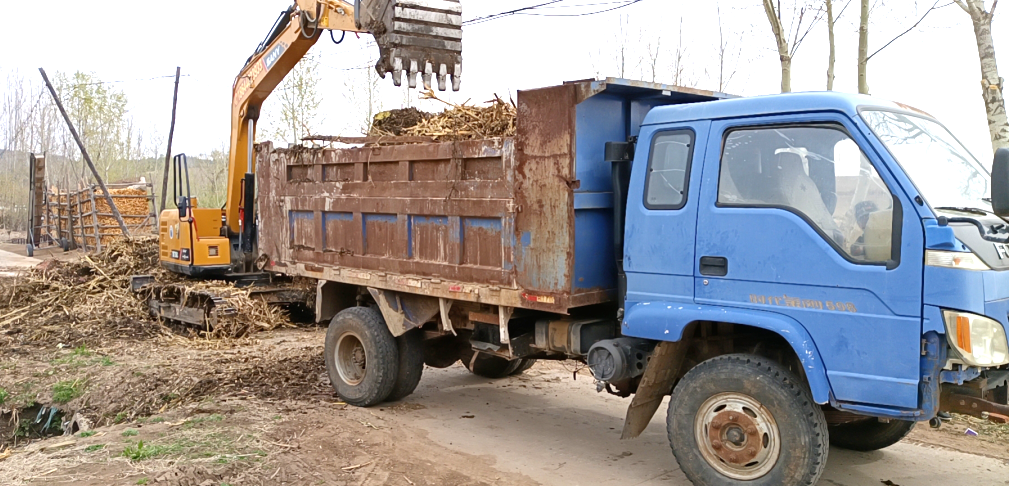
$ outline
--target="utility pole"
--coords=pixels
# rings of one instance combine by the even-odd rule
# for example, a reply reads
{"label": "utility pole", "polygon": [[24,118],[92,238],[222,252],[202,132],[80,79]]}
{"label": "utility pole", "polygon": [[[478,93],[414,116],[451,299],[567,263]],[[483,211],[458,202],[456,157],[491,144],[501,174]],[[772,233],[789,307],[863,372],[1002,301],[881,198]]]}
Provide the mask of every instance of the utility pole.
{"label": "utility pole", "polygon": [[161,194],[160,211],[164,211],[165,210],[170,163],[172,152],[172,144],[175,125],[179,83],[180,78],[181,68],[177,67],[175,80],[171,121],[170,130],[168,138],[166,155],[165,160],[163,182]]}

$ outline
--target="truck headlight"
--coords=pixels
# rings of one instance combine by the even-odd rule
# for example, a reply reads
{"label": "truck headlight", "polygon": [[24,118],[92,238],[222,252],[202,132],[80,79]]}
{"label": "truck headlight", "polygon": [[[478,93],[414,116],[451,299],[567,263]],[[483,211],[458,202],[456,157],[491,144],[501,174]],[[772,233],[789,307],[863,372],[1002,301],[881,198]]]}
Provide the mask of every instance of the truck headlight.
{"label": "truck headlight", "polygon": [[972,366],[998,366],[1009,363],[1009,343],[1007,343],[1006,334],[1002,324],[992,319],[974,314],[945,310],[943,314],[947,330],[948,341],[956,350],[965,363]]}
{"label": "truck headlight", "polygon": [[926,250],[925,259],[926,266],[963,269],[970,270],[990,270],[990,267],[986,264],[975,254],[971,252],[957,252],[933,250]]}

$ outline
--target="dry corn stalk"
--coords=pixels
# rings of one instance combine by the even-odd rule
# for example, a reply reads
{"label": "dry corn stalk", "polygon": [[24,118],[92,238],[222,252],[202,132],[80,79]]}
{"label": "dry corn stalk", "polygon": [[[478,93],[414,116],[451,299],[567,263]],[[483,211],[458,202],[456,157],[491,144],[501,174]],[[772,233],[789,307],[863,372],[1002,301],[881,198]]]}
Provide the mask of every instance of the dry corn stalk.
{"label": "dry corn stalk", "polygon": [[[484,106],[471,106],[465,103],[455,104],[438,98],[433,91],[429,90],[422,93],[422,99],[438,100],[450,107],[441,113],[422,116],[411,115],[409,122],[414,124],[408,127],[406,123],[390,122],[387,118],[376,124],[368,135],[379,136],[399,135],[432,137],[439,141],[450,141],[505,137],[515,136],[516,132],[517,109],[513,101],[504,101],[497,95]],[[381,126],[397,126],[398,133],[384,131]],[[397,112],[386,112],[386,118],[390,113],[395,117]]]}

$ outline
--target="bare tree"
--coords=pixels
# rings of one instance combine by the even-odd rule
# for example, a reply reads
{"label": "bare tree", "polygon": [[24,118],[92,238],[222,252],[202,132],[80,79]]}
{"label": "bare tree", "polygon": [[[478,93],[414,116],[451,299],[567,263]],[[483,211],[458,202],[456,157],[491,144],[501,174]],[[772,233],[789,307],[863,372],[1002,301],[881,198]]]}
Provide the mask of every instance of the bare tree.
{"label": "bare tree", "polygon": [[836,57],[834,30],[835,18],[833,14],[832,0],[825,0],[828,35],[829,53],[826,89],[832,92],[835,76],[834,72]]}
{"label": "bare tree", "polygon": [[983,98],[985,103],[993,150],[1001,148],[1009,148],[1009,121],[1006,113],[1003,92],[1003,79],[999,74],[991,28],[998,0],[993,1],[990,10],[985,10],[985,2],[981,0],[954,0],[957,5],[970,15],[975,34],[982,76],[981,85]]}
{"label": "bare tree", "polygon": [[672,69],[672,80],[674,85],[679,86],[686,86],[687,84],[685,74],[686,62],[686,48],[683,44],[683,19],[681,16],[679,26],[678,41],[673,60]]}
{"label": "bare tree", "polygon": [[869,0],[860,0],[861,6],[860,14],[859,31],[858,64],[858,89],[860,94],[869,94],[869,89],[867,79],[868,47],[869,24],[870,10]]}
{"label": "bare tree", "polygon": [[893,38],[871,54],[868,54],[868,39],[869,19],[872,10],[868,5],[868,0],[861,0],[862,8],[859,33],[860,33],[859,42],[859,92],[863,94],[869,94],[869,89],[867,79],[867,67],[870,60],[902,37],[918,27],[932,11],[951,5],[953,3],[947,3],[941,6],[938,4],[943,0],[936,0],[928,10],[911,26]]}
{"label": "bare tree", "polygon": [[320,101],[317,90],[318,80],[317,70],[319,65],[319,57],[312,53],[308,53],[300,60],[292,71],[288,73],[276,94],[275,98],[279,104],[279,108],[270,119],[270,135],[279,141],[284,141],[294,144],[300,143],[303,137],[308,136],[318,122],[318,108]]}
{"label": "bare tree", "polygon": [[654,40],[654,45],[652,40],[650,39],[646,45],[648,58],[647,60],[648,64],[647,65],[651,78],[651,82],[655,83],[658,79],[659,61],[661,54],[661,37],[656,37]]}
{"label": "bare tree", "polygon": [[791,7],[792,18],[786,27],[782,22],[782,14],[781,1],[763,0],[763,5],[775,39],[781,65],[781,92],[791,92],[791,62],[806,37],[823,15],[822,5],[808,0],[795,0]]}
{"label": "bare tree", "polygon": [[[733,56],[731,47],[724,34],[724,28],[720,11],[720,7],[716,6],[719,38],[718,53],[718,92],[725,92],[737,72],[736,69],[740,53],[738,52]],[[732,61],[732,66],[727,66]],[[734,58],[735,62],[730,60]]]}

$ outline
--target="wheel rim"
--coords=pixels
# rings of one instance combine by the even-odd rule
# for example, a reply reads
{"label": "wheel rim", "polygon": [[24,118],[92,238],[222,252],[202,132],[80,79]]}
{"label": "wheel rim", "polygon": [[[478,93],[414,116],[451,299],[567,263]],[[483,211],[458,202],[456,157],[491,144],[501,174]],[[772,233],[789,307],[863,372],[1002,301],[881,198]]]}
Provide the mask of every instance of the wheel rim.
{"label": "wheel rim", "polygon": [[694,424],[695,438],[702,456],[708,464],[722,475],[739,480],[753,480],[766,475],[775,465],[780,455],[781,444],[778,427],[771,413],[753,398],[741,393],[723,393],[711,397],[703,403],[695,417]]}
{"label": "wheel rim", "polygon": [[350,385],[358,385],[363,381],[367,370],[367,355],[362,341],[358,335],[352,332],[348,332],[340,336],[335,348],[334,359],[339,376],[341,380]]}

